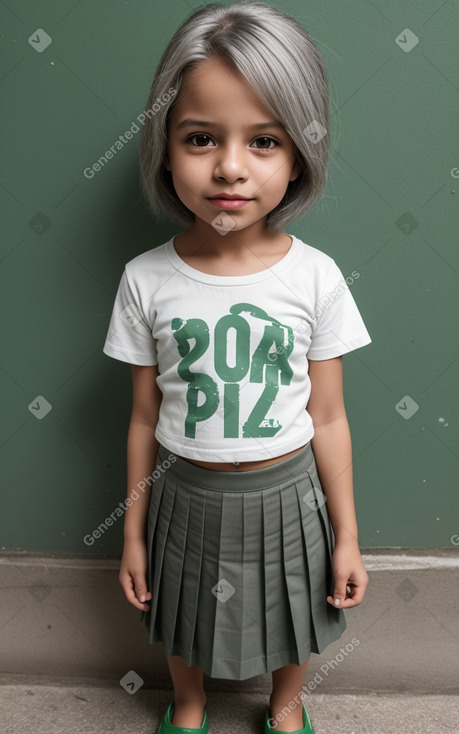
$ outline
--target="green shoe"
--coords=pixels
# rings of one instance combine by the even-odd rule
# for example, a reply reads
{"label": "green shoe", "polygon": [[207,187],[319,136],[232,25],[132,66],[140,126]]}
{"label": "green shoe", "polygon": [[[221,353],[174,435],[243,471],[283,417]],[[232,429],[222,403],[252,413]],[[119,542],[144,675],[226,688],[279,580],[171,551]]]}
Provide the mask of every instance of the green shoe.
{"label": "green shoe", "polygon": [[176,726],[172,724],[172,722],[175,706],[173,701],[168,707],[159,727],[158,734],[208,734],[208,721],[206,709],[204,707],[204,718],[200,728],[188,728]]}
{"label": "green shoe", "polygon": [[302,729],[295,730],[294,732],[286,733],[281,730],[277,729],[277,727],[271,728],[269,721],[270,721],[270,714],[269,709],[266,710],[265,721],[265,725],[264,734],[269,734],[272,732],[276,732],[276,734],[315,734],[313,729],[307,712],[303,704],[303,723],[304,725]]}

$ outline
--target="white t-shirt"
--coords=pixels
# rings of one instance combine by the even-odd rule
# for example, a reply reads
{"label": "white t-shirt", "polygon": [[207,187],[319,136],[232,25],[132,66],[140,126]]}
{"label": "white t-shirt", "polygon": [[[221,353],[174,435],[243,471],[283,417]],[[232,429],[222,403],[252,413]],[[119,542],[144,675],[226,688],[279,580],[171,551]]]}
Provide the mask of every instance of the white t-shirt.
{"label": "white t-shirt", "polygon": [[286,255],[272,267],[250,275],[220,276],[200,272],[184,262],[174,250],[174,239],[135,258],[127,264],[120,282],[103,352],[111,357],[137,365],[158,365],[158,384],[163,394],[156,434],[158,441],[167,449],[185,458],[214,462],[260,460],[279,456],[306,444],[314,434],[312,419],[306,409],[311,389],[308,373],[308,360],[327,360],[368,344],[371,340],[342,273],[331,257],[290,234],[293,243]]}

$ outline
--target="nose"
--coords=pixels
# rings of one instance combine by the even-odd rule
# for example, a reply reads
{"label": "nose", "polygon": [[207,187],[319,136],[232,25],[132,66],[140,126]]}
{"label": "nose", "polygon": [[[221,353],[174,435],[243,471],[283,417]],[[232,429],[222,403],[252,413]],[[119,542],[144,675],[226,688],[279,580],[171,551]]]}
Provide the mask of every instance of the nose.
{"label": "nose", "polygon": [[236,142],[232,142],[225,145],[220,148],[216,161],[214,172],[215,179],[224,180],[230,183],[239,180],[247,180],[248,174],[246,156],[246,151],[241,145]]}

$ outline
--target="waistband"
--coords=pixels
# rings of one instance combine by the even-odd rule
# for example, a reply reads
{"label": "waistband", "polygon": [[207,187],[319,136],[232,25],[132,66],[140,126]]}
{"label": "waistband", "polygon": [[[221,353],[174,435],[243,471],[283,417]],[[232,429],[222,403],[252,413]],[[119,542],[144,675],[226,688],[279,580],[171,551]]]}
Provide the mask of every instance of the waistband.
{"label": "waistband", "polygon": [[204,468],[185,460],[162,446],[159,447],[157,464],[189,484],[205,489],[220,491],[239,492],[254,491],[271,487],[277,485],[287,484],[307,472],[316,464],[310,441],[298,453],[282,461],[264,468],[254,470],[225,472]]}

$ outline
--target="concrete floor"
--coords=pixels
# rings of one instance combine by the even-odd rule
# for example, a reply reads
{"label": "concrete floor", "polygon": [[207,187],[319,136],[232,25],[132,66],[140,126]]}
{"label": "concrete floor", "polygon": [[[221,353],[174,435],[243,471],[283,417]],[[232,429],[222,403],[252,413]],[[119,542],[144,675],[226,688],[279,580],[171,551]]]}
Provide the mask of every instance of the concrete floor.
{"label": "concrete floor", "polygon": [[[59,685],[27,684],[17,682],[0,684],[1,734],[155,734],[168,704],[172,699],[171,691],[139,689],[135,694],[129,694],[120,686],[101,686],[100,681],[69,685],[65,680]],[[444,695],[380,694],[366,695],[312,693],[308,696],[306,704],[316,734],[416,734],[456,734],[459,730],[459,697]],[[207,707],[209,722],[209,734],[263,734],[264,716],[267,700],[263,693],[208,693]]]}

